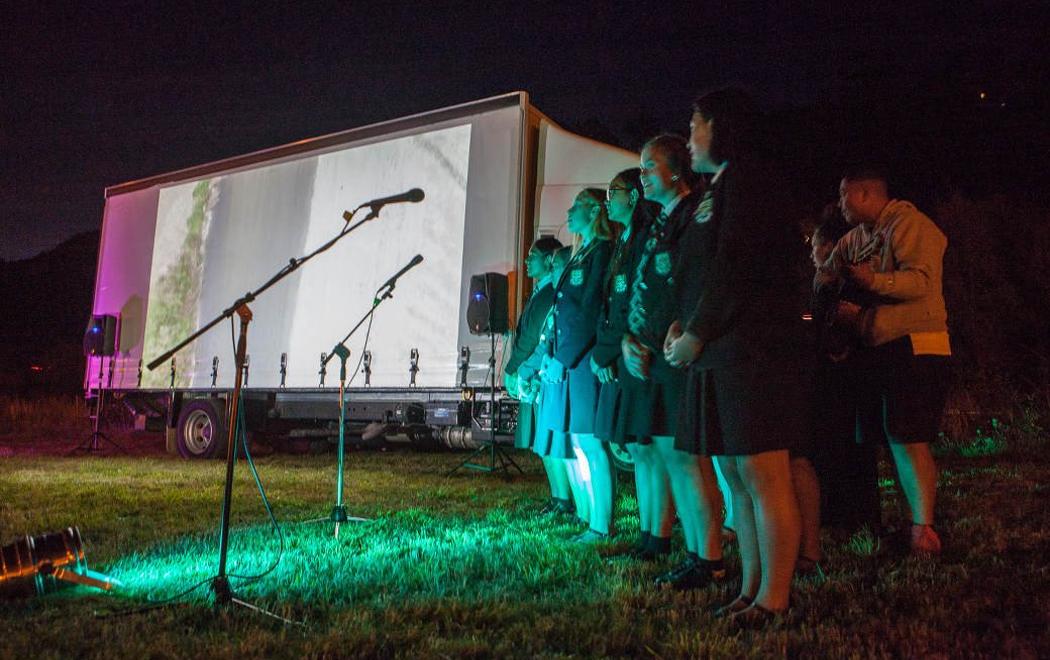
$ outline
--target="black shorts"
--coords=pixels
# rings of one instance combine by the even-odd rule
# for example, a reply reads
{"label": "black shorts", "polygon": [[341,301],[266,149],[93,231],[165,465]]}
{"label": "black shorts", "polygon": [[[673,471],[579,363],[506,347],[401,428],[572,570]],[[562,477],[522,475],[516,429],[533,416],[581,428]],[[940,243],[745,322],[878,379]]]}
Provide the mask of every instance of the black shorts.
{"label": "black shorts", "polygon": [[799,365],[793,361],[766,363],[754,361],[710,369],[691,368],[688,374],[675,445],[679,450],[702,455],[752,455],[775,450],[794,450],[805,442],[811,434],[811,402],[808,393],[808,379]]}
{"label": "black shorts", "polygon": [[[906,336],[876,347],[867,347],[856,350],[847,361],[851,394],[854,398],[857,414],[857,433],[866,442],[888,442],[897,444],[928,443],[937,440],[940,423],[947,397],[950,377],[950,358],[946,356],[926,355],[913,355],[910,337]],[[881,429],[881,437],[871,437],[873,429]]]}

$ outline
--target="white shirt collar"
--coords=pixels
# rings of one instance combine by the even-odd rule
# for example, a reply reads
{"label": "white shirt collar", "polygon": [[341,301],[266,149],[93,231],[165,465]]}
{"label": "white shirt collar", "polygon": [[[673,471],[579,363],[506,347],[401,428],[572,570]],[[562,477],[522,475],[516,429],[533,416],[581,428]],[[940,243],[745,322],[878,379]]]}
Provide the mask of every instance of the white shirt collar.
{"label": "white shirt collar", "polygon": [[670,201],[663,206],[662,211],[665,215],[670,216],[680,201],[688,195],[684,194],[680,194]]}
{"label": "white shirt collar", "polygon": [[728,161],[721,163],[711,180],[711,185],[712,185],[719,180],[728,165]]}

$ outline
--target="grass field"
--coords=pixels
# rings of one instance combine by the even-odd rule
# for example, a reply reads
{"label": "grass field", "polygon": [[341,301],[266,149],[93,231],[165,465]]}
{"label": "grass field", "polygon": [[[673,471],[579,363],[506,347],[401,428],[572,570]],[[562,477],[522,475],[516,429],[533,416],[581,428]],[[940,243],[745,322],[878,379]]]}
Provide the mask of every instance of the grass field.
{"label": "grass field", "polygon": [[[861,534],[837,543],[826,537],[825,578],[798,580],[791,614],[783,626],[755,633],[734,631],[708,613],[735,592],[732,583],[687,595],[652,589],[649,582],[660,567],[609,558],[608,553],[632,540],[637,505],[626,481],[618,502],[621,539],[599,549],[574,547],[567,539],[579,529],[569,521],[534,516],[546,493],[538,461],[522,456],[527,476],[508,481],[472,472],[445,477],[461,455],[365,451],[348,456],[346,502],[349,512],[373,521],[346,525],[335,540],[331,525],[300,522],[328,514],[334,499],[334,456],[274,455],[255,459],[284,533],[284,552],[274,571],[255,581],[233,580],[240,596],[305,624],[286,626],[242,608],[213,612],[207,585],[161,609],[127,613],[135,607],[174,595],[212,576],[217,568],[217,533],[224,463],[189,462],[162,455],[71,458],[26,453],[31,444],[11,435],[0,440],[0,542],[9,543],[20,535],[80,525],[91,566],[123,581],[122,591],[107,595],[84,588],[67,589],[39,598],[0,601],[0,657],[574,657],[800,656],[815,657],[1050,657],[1050,507],[1050,442],[1040,429],[1007,429],[999,425],[969,441],[941,446],[941,525],[947,549],[941,559],[926,563],[899,554],[890,543]],[[237,465],[229,573],[251,575],[264,571],[276,559],[279,546],[244,460]],[[902,520],[892,482],[884,481],[884,519],[893,526]],[[734,548],[729,548],[730,574],[738,566]]]}

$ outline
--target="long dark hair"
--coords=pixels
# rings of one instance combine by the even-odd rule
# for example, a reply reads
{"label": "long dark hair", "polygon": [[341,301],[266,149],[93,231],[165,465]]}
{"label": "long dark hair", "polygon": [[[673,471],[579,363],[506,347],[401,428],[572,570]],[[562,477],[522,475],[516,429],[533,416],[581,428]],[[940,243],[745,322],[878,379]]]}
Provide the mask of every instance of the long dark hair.
{"label": "long dark hair", "polygon": [[631,253],[634,246],[659,212],[659,205],[645,198],[640,177],[640,169],[636,167],[623,170],[615,175],[612,182],[621,182],[629,195],[633,190],[637,195],[637,202],[630,218],[630,232],[626,241],[617,243],[607,269],[604,288],[607,297],[610,293],[613,280],[620,270],[627,255]]}
{"label": "long dark hair", "polygon": [[623,170],[616,174],[613,180],[622,182],[628,193],[635,192],[638,200],[632,214],[630,221],[630,232],[629,242],[634,240],[637,235],[646,228],[659,211],[658,205],[645,198],[640,176],[640,168],[634,167]]}
{"label": "long dark hair", "polygon": [[713,121],[711,143],[709,153],[710,160],[716,165],[750,155],[760,148],[761,115],[750,95],[737,88],[723,88],[703,94],[693,101],[693,112],[699,114],[707,121]]}

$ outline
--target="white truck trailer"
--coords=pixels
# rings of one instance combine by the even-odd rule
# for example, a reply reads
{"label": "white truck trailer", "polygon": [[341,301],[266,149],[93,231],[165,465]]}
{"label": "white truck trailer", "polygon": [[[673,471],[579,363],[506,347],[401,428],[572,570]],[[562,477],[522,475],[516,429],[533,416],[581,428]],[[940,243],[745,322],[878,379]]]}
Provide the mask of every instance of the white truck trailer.
{"label": "white truck trailer", "polygon": [[[511,324],[530,288],[520,263],[534,237],[548,233],[566,241],[565,212],[577,192],[587,186],[604,186],[617,171],[637,164],[636,154],[564,131],[531,105],[527,93],[518,92],[305,140],[107,188],[92,314],[118,318],[114,355],[87,358],[84,385],[90,397],[101,390],[142,416],[165,420],[173,446],[185,457],[216,457],[225,451],[225,409],[235,379],[230,326],[216,326],[155,371],[144,367],[294,259],[314,250],[341,230],[344,210],[416,187],[426,192],[423,202],[387,205],[379,215],[253,301],[244,397],[248,429],[257,433],[324,437],[334,435],[338,417],[338,361],[321,374],[321,354],[338,342],[370,307],[377,287],[418,253],[425,260],[399,281],[394,296],[377,309],[367,340],[364,327],[349,340],[351,372],[367,348],[370,358],[368,381],[359,369],[347,388],[347,420],[351,433],[375,423],[414,439],[428,438],[465,446],[492,422],[488,388],[503,376],[489,374],[490,338],[470,334],[466,321],[470,275],[493,272],[508,274]],[[514,431],[515,407],[500,396],[497,405],[497,431],[504,438]],[[498,343],[497,365],[502,364],[502,342]]]}

